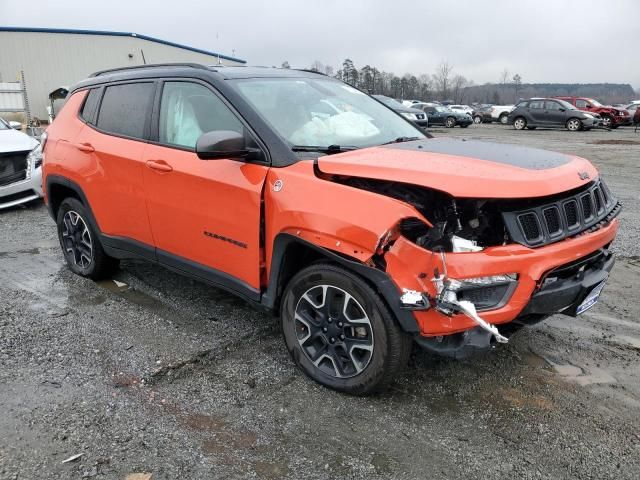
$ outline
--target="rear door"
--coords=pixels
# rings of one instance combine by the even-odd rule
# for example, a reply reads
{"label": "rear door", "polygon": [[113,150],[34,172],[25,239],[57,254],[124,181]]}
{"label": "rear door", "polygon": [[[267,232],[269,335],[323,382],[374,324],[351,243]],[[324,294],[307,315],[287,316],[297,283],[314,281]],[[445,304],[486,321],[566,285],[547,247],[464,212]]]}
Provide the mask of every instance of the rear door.
{"label": "rear door", "polygon": [[545,102],[542,100],[534,100],[529,102],[528,112],[533,123],[537,125],[546,125],[545,108]]}
{"label": "rear door", "polygon": [[269,165],[231,159],[201,160],[195,152],[196,141],[202,133],[219,130],[235,131],[246,135],[250,142],[253,137],[248,128],[221,96],[210,85],[191,80],[178,79],[165,81],[159,91],[155,109],[153,139],[144,152],[144,180],[150,220],[160,263],[186,271],[245,294],[247,288],[257,292],[260,287],[260,264],[262,256],[260,241],[262,189]]}
{"label": "rear door", "polygon": [[[86,112],[85,124],[73,144],[80,159],[77,168],[83,179],[83,185],[94,215],[103,234],[133,240],[152,246],[153,242],[145,203],[142,172],[144,167],[142,156],[148,136],[155,89],[155,82],[147,80],[143,82],[121,83],[93,90],[88,95],[81,116],[88,108],[96,108],[95,114]],[[144,251],[152,252],[152,248]]]}

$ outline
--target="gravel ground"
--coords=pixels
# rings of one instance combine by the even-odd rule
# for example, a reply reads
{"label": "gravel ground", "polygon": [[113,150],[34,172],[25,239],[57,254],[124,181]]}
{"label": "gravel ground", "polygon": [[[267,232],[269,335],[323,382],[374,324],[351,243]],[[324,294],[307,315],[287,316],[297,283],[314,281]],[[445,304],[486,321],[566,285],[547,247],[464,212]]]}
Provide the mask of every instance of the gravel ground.
{"label": "gravel ground", "polygon": [[[509,344],[469,361],[453,361],[416,351],[407,370],[390,392],[373,398],[354,398],[329,391],[306,379],[289,361],[276,321],[231,296],[152,265],[128,261],[111,281],[96,283],[71,274],[63,264],[53,223],[41,203],[0,213],[0,479],[122,479],[133,473],[151,473],[154,479],[245,478],[351,478],[532,478],[637,479],[640,475],[640,308],[632,296],[640,275],[638,184],[640,180],[640,137],[629,128],[575,133],[545,130],[519,132],[499,125],[474,125],[467,129],[433,130],[437,134],[521,144],[572,153],[592,159],[625,205],[622,228],[616,246],[618,261],[600,304],[578,319],[556,316],[513,337]],[[62,461],[77,453],[83,456],[66,463]]]}

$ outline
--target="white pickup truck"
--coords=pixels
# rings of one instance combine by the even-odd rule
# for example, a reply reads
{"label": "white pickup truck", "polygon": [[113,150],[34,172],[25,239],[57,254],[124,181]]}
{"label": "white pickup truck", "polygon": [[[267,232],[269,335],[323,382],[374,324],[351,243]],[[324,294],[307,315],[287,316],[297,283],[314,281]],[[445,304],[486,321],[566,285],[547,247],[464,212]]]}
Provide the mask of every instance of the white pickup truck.
{"label": "white pickup truck", "polygon": [[507,124],[507,120],[509,113],[516,107],[513,105],[495,105],[491,107],[491,115],[494,121],[498,121],[503,124]]}

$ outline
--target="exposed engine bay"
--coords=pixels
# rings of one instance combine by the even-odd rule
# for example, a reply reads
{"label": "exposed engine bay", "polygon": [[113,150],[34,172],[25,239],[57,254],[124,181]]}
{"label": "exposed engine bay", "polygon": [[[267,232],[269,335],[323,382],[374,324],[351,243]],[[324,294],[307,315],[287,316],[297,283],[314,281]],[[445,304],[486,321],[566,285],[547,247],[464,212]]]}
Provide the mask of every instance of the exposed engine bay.
{"label": "exposed engine bay", "polygon": [[507,244],[508,236],[497,202],[492,200],[455,199],[446,193],[417,186],[370,179],[349,177],[333,179],[343,184],[391,197],[410,204],[432,223],[432,227],[417,218],[403,219],[400,224],[400,232],[408,239],[420,246],[432,251],[454,251],[454,237],[465,239],[482,248]]}

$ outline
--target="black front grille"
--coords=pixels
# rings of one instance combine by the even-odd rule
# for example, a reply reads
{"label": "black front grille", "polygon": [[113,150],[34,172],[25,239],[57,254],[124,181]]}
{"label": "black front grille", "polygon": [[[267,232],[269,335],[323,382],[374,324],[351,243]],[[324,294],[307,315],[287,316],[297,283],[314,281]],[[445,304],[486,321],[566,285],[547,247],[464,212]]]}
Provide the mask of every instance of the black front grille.
{"label": "black front grille", "polygon": [[584,219],[589,219],[593,217],[592,196],[588,194],[581,197],[581,202],[583,215]]}
{"label": "black front grille", "polygon": [[574,200],[570,200],[564,204],[564,208],[565,216],[567,223],[567,227],[570,229],[574,229],[579,226],[580,222],[579,219],[577,202]]}
{"label": "black front grille", "polygon": [[526,239],[529,241],[535,241],[541,237],[541,231],[537,216],[533,213],[526,213],[518,217],[519,222]]}
{"label": "black front grille", "polygon": [[619,212],[621,207],[603,182],[598,180],[579,190],[537,201],[529,201],[526,208],[510,207],[514,209],[502,213],[509,235],[515,242],[534,247],[545,245],[585,231],[592,231],[601,227],[612,220]]}
{"label": "black front grille", "polygon": [[26,179],[27,173],[27,159],[28,151],[20,152],[0,153],[0,186],[6,186]]}

